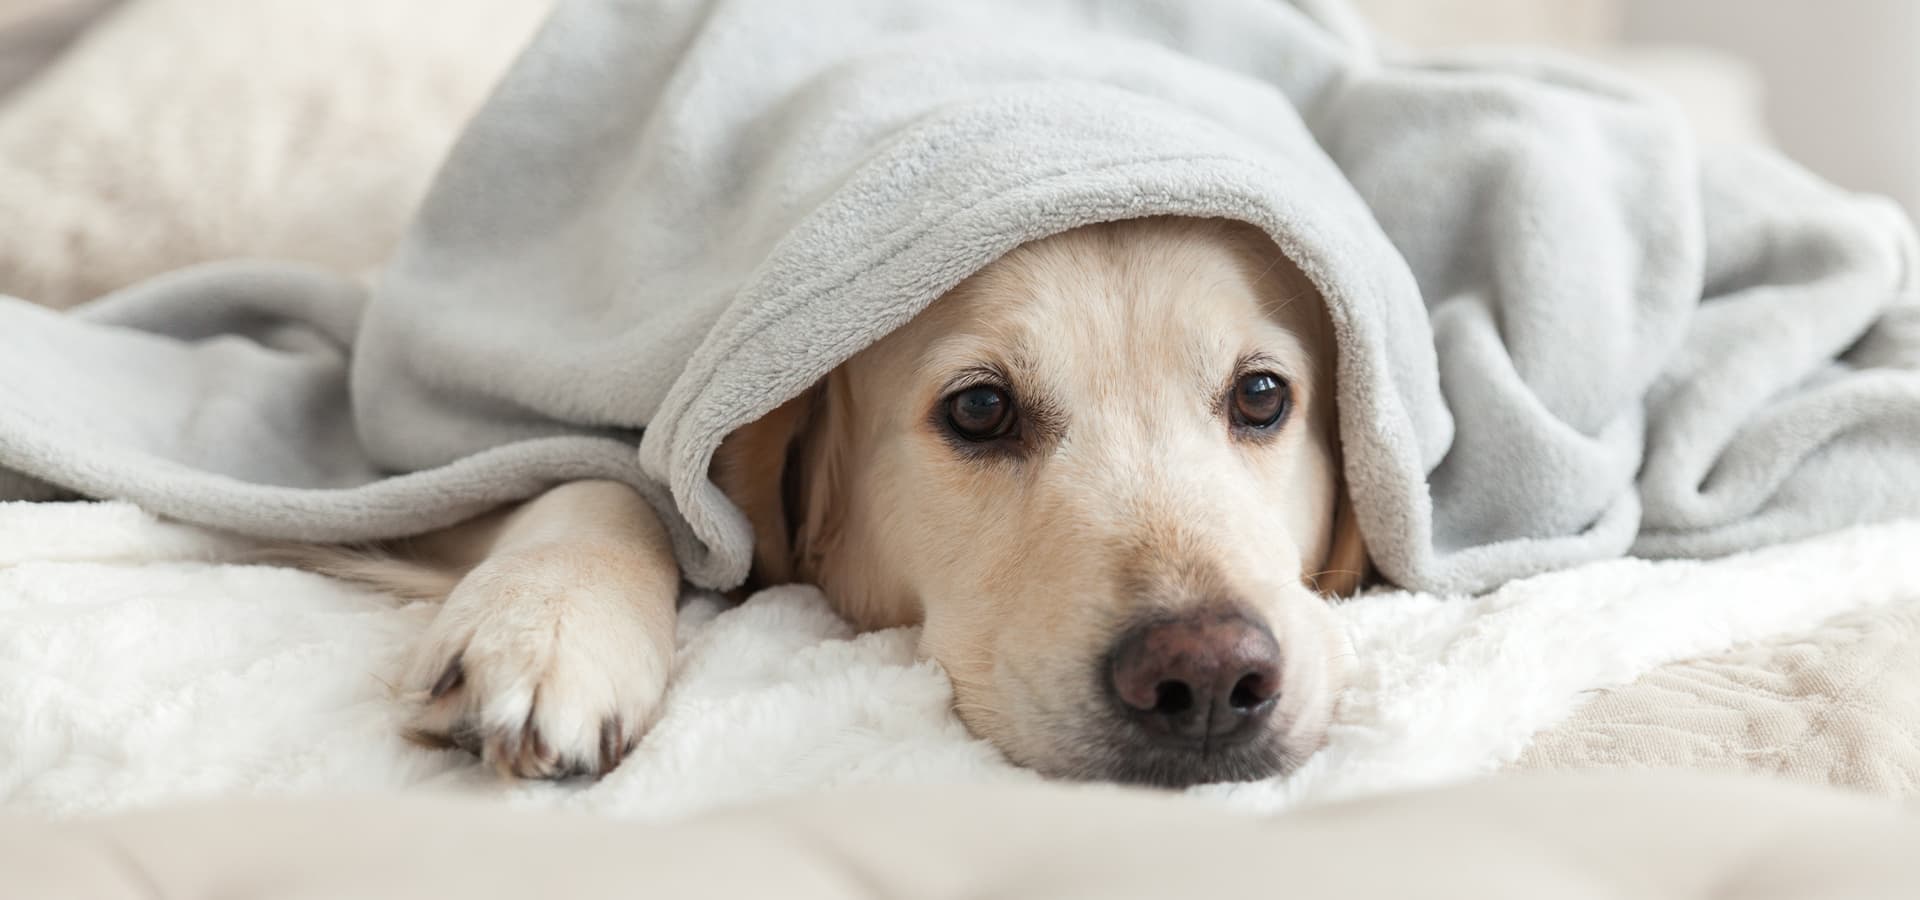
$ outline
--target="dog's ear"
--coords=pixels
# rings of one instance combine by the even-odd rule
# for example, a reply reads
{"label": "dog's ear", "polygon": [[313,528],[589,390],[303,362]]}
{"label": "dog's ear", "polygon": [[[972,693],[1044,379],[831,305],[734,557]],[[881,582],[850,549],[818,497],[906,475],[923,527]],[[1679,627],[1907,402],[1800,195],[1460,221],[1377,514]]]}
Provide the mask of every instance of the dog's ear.
{"label": "dog's ear", "polygon": [[847,430],[851,420],[847,407],[850,392],[837,369],[808,391],[727,436],[716,454],[712,470],[716,484],[747,515],[756,541],[751,586],[767,586],[797,581],[818,582],[820,566],[840,537]]}
{"label": "dog's ear", "polygon": [[1309,583],[1324,596],[1345,597],[1355,594],[1367,583],[1371,574],[1371,564],[1351,498],[1343,479],[1335,506],[1328,554],[1318,573]]}

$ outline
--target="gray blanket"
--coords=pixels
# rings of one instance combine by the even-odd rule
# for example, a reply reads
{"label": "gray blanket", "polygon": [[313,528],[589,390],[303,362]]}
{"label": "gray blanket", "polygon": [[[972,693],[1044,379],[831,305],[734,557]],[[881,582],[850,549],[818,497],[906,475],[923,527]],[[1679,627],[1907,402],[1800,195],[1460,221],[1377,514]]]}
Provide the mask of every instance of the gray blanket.
{"label": "gray blanket", "polygon": [[1530,573],[1620,554],[1712,555],[1860,521],[1920,513],[1920,321],[1912,228],[1889,204],[1845,195],[1763,152],[1702,156],[1671,109],[1631,87],[1563,62],[1517,58],[1402,61],[1381,54],[1345,9],[1324,0],[709,0],[566,0],[452,152],[406,243],[371,292],[335,275],[264,263],[222,265],[160,279],[63,315],[0,299],[0,496],[118,496],[183,520],[279,538],[349,541],[422,532],[564,479],[611,476],[639,485],[669,519],[690,581],[731,587],[748,570],[750,529],[706,476],[716,444],[910,317],[960,279],[1018,243],[1086,223],[1158,214],[1231,217],[1265,227],[1325,293],[1338,336],[1340,425],[1359,519],[1381,571],[1408,587],[1472,592]]}

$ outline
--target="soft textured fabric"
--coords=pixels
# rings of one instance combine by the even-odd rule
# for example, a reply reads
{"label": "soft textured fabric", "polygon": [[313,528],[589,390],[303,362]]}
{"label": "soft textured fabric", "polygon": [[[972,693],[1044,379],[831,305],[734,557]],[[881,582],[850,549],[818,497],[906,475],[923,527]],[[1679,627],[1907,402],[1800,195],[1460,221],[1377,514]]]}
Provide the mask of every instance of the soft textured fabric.
{"label": "soft textured fabric", "polygon": [[1815,784],[1836,785],[1893,796],[1920,798],[1920,597],[1901,604],[1847,614],[1811,632],[1779,638],[1717,656],[1675,663],[1653,670],[1631,684],[1599,692],[1569,720],[1537,736],[1514,766],[1527,769],[1677,768],[1768,773]]}
{"label": "soft textured fabric", "polygon": [[[162,521],[122,503],[0,504],[0,804],[13,812],[68,817],[212,797],[344,791],[443,790],[657,821],[829,785],[1028,784],[1039,776],[1014,766],[956,719],[947,678],[916,655],[918,628],[855,634],[816,590],[790,586],[765,590],[737,607],[698,595],[682,607],[673,687],[646,738],[612,773],[598,780],[559,784],[505,781],[467,752],[422,749],[400,737],[410,708],[392,696],[411,648],[439,605],[402,602],[301,571],[244,565],[248,542]],[[1563,722],[1592,722],[1608,694],[1680,660],[1724,655],[1739,644],[1819,639],[1821,623],[1836,616],[1911,616],[1920,610],[1920,522],[1863,528],[1710,562],[1613,560],[1516,581],[1479,598],[1378,590],[1333,608],[1354,646],[1355,680],[1338,709],[1325,748],[1294,773],[1257,783],[1195,787],[1193,794],[1241,809],[1273,813],[1309,802],[1457,781],[1511,765],[1529,745],[1566,746],[1580,737],[1555,738]],[[1863,765],[1835,770],[1830,780],[1864,791],[1905,792],[1889,775],[1911,751],[1912,708],[1863,704],[1859,692],[1799,698],[1794,709],[1808,721],[1833,720]],[[1689,702],[1665,722],[1719,739],[1710,726],[1740,727]],[[1920,635],[1899,644],[1886,635],[1860,662],[1920,658]],[[1595,758],[1597,765],[1643,766],[1668,761],[1740,769],[1733,751],[1709,759]],[[1779,770],[1777,756],[1759,754],[1750,768]]]}
{"label": "soft textured fabric", "polygon": [[706,477],[717,442],[904,321],[958,280],[1018,243],[1087,222],[1155,214],[1225,216],[1265,227],[1326,294],[1338,337],[1341,429],[1358,516],[1380,570],[1404,586],[1477,591],[1514,577],[1619,554],[1707,555],[1920,509],[1920,307],[1914,302],[1912,228],[1887,204],[1844,196],[1764,153],[1699,158],[1667,106],[1581,67],[1524,58],[1384,62],[1345,6],[1326,0],[1011,2],[566,0],[467,130],[368,304],[350,281],[252,263],[173,275],[61,317],[19,302],[0,303],[0,470],[1,496],[121,496],[178,519],[288,539],[341,540],[417,533],[571,477],[620,477],[643,489],[670,522],[686,575],[701,587],[739,583],[750,561],[748,525]]}
{"label": "soft textured fabric", "polygon": [[39,900],[147,900],[458,897],[481,900],[534,897],[817,898],[1266,898],[1277,897],[1670,898],[1674,900],[1905,900],[1920,893],[1920,814],[1882,802],[1751,779],[1646,772],[1638,775],[1510,777],[1468,786],[1309,809],[1270,820],[1239,817],[1144,791],[1046,786],[848,791],[759,804],[668,826],[615,822],[588,816],[519,812],[446,798],[361,797],[187,806],[59,825],[0,818],[0,897]]}
{"label": "soft textured fabric", "polygon": [[[105,10],[69,49],[0,101],[0,294],[63,308],[189,264],[247,255],[301,261],[355,274],[374,270],[388,258],[456,135],[553,5],[550,0],[28,0],[28,6],[64,10],[71,25],[75,13]],[[0,24],[0,78],[4,78],[9,29]]]}
{"label": "soft textured fabric", "polygon": [[[553,0],[329,0],[16,0],[0,3],[0,235],[0,292],[61,309],[185,265],[232,257],[283,257],[352,272],[371,271],[387,259],[457,132],[550,10]],[[1532,0],[1363,0],[1357,8],[1390,37],[1422,45],[1476,36],[1480,42],[1576,43],[1611,67],[1674,97],[1706,141],[1765,142],[1754,75],[1701,48],[1600,47],[1610,0],[1576,11],[1533,7]],[[87,24],[78,42],[61,52],[64,39]],[[26,78],[17,95],[6,94],[11,79]]]}

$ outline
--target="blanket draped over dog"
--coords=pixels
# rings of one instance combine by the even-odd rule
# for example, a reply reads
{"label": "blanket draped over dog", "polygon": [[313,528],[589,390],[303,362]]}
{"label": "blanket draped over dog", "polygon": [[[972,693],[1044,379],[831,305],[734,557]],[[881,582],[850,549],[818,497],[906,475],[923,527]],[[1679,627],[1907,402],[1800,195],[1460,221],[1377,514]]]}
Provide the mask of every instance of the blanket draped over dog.
{"label": "blanket draped over dog", "polygon": [[708,462],[724,435],[798,393],[1016,244],[1087,223],[1158,214],[1229,217],[1264,227],[1327,296],[1336,331],[1344,467],[1376,564],[1397,583],[1430,590],[1475,591],[1524,574],[1617,554],[1711,555],[1860,521],[1920,513],[1920,308],[1912,227],[1890,204],[1841,194],[1764,151],[1701,153],[1670,108],[1632,87],[1571,64],[1523,57],[1405,60],[1378,51],[1350,13],[1329,0],[811,0],[564,0],[447,160],[408,238],[371,292],[334,274],[247,261],[190,270],[127,289],[64,316],[0,297],[0,497],[120,497],[181,520],[277,538],[338,541],[398,536],[438,527],[568,478],[611,477],[638,485],[669,520],[689,580],[709,588],[738,584],[750,563],[749,525],[708,479]]}

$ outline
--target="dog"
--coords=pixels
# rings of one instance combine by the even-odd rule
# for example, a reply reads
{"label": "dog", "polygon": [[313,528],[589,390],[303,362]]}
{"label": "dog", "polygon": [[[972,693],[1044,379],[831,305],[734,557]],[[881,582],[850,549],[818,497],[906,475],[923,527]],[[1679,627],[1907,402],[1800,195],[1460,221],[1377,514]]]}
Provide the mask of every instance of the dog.
{"label": "dog", "polygon": [[[1323,298],[1263,231],[1228,220],[1159,217],[1088,226],[1022,245],[965,280],[904,326],[836,368],[812,389],[724,439],[710,476],[752,524],[756,548],[750,587],[792,582],[817,584],[839,613],[861,629],[920,625],[920,651],[950,676],[957,716],[1013,762],[1053,777],[1167,786],[1264,778],[1294,768],[1319,748],[1350,671],[1351,651],[1328,606],[1366,579],[1368,558],[1341,476],[1331,326]],[[509,776],[555,778],[609,772],[641,738],[668,688],[680,578],[665,530],[652,508],[624,483],[572,482],[460,526],[369,551],[325,549],[307,567],[400,594],[445,601],[406,670],[415,740],[471,750]]]}

